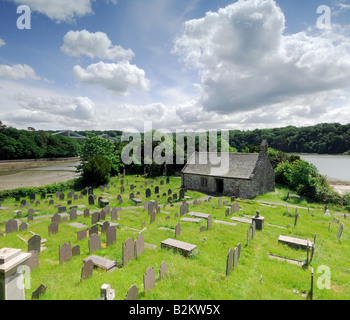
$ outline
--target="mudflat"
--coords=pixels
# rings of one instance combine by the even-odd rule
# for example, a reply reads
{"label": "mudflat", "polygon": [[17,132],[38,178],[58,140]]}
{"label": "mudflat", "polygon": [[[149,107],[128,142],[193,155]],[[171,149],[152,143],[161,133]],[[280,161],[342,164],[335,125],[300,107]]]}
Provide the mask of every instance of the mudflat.
{"label": "mudflat", "polygon": [[51,184],[57,182],[64,182],[79,176],[79,174],[75,172],[76,168],[75,167],[79,162],[75,159],[48,161],[38,161],[34,160],[30,161],[16,161],[0,162],[0,190],[8,190],[23,187],[37,187]]}

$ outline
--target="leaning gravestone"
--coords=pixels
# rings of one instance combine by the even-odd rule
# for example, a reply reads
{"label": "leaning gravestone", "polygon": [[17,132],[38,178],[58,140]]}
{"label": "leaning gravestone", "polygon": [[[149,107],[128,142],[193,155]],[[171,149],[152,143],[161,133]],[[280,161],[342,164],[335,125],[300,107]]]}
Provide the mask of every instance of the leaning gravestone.
{"label": "leaning gravestone", "polygon": [[54,222],[52,222],[48,227],[48,232],[49,236],[52,235],[57,234],[58,232],[58,223]]}
{"label": "leaning gravestone", "polygon": [[47,288],[47,286],[45,286],[42,284],[40,284],[38,288],[34,291],[33,290],[31,298],[32,300],[39,299],[40,296],[46,292]]}
{"label": "leaning gravestone", "polygon": [[295,218],[294,227],[296,227],[298,219],[298,217],[299,213],[297,207],[295,213]]}
{"label": "leaning gravestone", "polygon": [[162,261],[159,272],[160,278],[161,281],[164,277],[167,271],[168,267],[167,263],[164,261]]}
{"label": "leaning gravestone", "polygon": [[140,234],[139,234],[136,241],[135,242],[135,250],[136,258],[137,258],[144,253],[144,237]]}
{"label": "leaning gravestone", "polygon": [[7,221],[5,225],[6,230],[6,234],[9,234],[13,232],[17,232],[18,230],[18,224],[17,220],[13,219],[11,219]]}
{"label": "leaning gravestone", "polygon": [[134,239],[132,238],[128,238],[124,243],[123,241],[122,247],[123,265],[123,267],[125,267],[129,261],[133,260],[135,257],[135,250]]}
{"label": "leaning gravestone", "polygon": [[155,212],[152,212],[150,219],[150,223],[156,222],[155,221],[155,214],[156,216]]}
{"label": "leaning gravestone", "polygon": [[344,227],[344,223],[341,223],[338,230],[337,235],[338,242],[340,240]]}
{"label": "leaning gravestone", "polygon": [[225,213],[225,217],[226,217],[230,215],[230,211],[229,208],[226,208]]}
{"label": "leaning gravestone", "polygon": [[175,238],[179,237],[181,233],[181,227],[180,223],[177,223],[176,227],[175,228]]}
{"label": "leaning gravestone", "polygon": [[138,300],[138,287],[136,285],[132,285],[129,289],[125,298],[125,300]]}
{"label": "leaning gravestone", "polygon": [[110,225],[110,222],[108,221],[104,221],[101,227],[101,233],[106,233]]}
{"label": "leaning gravestone", "polygon": [[81,277],[81,281],[87,279],[91,277],[93,272],[94,266],[93,260],[89,259],[84,264],[82,268]]}
{"label": "leaning gravestone", "polygon": [[38,252],[39,254],[41,250],[41,237],[38,235],[33,235],[28,241],[28,252],[32,251],[33,250]]}
{"label": "leaning gravestone", "polygon": [[89,242],[89,252],[90,254],[97,250],[101,250],[101,243],[100,236],[97,234],[95,233],[91,235],[91,237],[88,242]]}
{"label": "leaning gravestone", "polygon": [[116,227],[114,226],[109,226],[106,232],[107,232],[106,241],[106,245],[107,247],[116,243]]}
{"label": "leaning gravestone", "polygon": [[146,272],[143,277],[144,279],[144,289],[145,293],[148,293],[153,287],[154,289],[155,283],[155,274],[154,267],[149,267],[146,271]]}
{"label": "leaning gravestone", "polygon": [[227,256],[226,267],[226,276],[227,276],[232,272],[233,264],[233,253],[232,248],[230,248]]}
{"label": "leaning gravestone", "polygon": [[71,250],[71,242],[67,243],[65,243],[61,246],[59,246],[59,263],[62,264],[66,262],[71,260],[72,255]]}

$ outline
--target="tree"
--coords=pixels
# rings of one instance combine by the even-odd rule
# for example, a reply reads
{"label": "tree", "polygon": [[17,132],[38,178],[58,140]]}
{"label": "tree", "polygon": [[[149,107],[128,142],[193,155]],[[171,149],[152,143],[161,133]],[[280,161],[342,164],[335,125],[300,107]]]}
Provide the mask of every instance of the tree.
{"label": "tree", "polygon": [[82,164],[81,175],[81,181],[84,186],[89,186],[96,187],[102,185],[104,185],[108,183],[110,179],[111,165],[111,161],[108,159],[100,155],[91,158],[87,161]]}

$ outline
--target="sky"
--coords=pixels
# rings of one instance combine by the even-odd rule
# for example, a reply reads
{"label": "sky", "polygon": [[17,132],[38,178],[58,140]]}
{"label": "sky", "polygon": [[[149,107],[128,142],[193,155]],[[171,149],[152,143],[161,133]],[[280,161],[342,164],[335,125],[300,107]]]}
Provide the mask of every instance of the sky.
{"label": "sky", "polygon": [[6,125],[22,129],[30,127],[40,130],[118,130],[135,129],[141,131],[148,125],[155,129],[220,130],[230,129],[247,130],[293,126],[307,126],[322,123],[350,124],[350,0],[315,1],[289,0],[146,0],[0,0],[0,121]]}

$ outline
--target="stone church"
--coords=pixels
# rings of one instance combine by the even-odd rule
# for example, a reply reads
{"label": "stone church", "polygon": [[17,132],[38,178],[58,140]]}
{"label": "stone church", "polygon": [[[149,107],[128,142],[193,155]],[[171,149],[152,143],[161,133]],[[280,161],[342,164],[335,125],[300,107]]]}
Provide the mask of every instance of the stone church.
{"label": "stone church", "polygon": [[[244,198],[252,198],[261,194],[274,191],[275,189],[275,175],[271,164],[268,157],[268,145],[266,140],[262,140],[259,153],[226,153],[228,161],[228,169],[221,175],[217,175],[214,170],[217,165],[212,165],[209,159],[209,153],[196,152],[192,154],[187,163],[181,171],[182,183],[182,187],[186,188],[190,190],[195,190],[206,193],[216,193],[228,196],[232,196]],[[203,161],[206,157],[208,161]]]}

